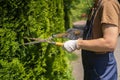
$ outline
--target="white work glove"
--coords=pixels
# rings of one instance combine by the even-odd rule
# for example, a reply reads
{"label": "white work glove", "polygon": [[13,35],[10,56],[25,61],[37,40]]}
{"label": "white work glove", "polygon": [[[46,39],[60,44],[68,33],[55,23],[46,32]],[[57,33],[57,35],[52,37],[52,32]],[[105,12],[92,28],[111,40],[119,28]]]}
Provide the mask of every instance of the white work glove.
{"label": "white work glove", "polygon": [[63,46],[68,52],[71,52],[77,49],[77,41],[79,40],[68,40],[70,41],[66,41]]}

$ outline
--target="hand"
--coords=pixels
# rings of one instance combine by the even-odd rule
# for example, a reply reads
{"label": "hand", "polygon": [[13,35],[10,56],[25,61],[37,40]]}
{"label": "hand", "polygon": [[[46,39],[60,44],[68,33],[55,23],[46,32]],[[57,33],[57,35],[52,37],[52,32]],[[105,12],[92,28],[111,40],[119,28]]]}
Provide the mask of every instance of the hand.
{"label": "hand", "polygon": [[71,52],[77,49],[77,41],[79,40],[68,40],[70,41],[66,41],[63,46],[68,52]]}

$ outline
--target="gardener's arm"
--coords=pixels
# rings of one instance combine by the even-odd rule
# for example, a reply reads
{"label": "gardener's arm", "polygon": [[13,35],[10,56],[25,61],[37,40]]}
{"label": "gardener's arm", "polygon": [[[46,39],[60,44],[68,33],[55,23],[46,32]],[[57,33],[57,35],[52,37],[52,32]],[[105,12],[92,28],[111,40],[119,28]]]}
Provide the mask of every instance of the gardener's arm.
{"label": "gardener's arm", "polygon": [[[82,49],[98,52],[102,52],[113,51],[115,49],[117,41],[118,35],[118,27],[114,25],[109,25],[103,24],[102,29],[103,27],[102,31],[103,29],[103,37],[101,38],[90,40],[77,40],[72,42],[68,41],[69,42],[64,43],[64,47],[66,47],[66,51],[67,49],[72,49],[67,51],[71,51],[75,50],[75,47],[77,50],[77,48]],[[71,45],[70,44],[70,43],[74,43]],[[68,46],[69,48],[67,48],[67,44]],[[72,46],[72,48],[70,48],[70,46]]]}

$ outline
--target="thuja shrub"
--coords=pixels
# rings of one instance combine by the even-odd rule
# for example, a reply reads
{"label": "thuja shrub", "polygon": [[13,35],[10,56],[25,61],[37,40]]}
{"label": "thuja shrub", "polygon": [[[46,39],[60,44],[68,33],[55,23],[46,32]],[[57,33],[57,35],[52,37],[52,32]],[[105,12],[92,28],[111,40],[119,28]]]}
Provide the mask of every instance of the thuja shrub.
{"label": "thuja shrub", "polygon": [[[28,42],[31,40],[26,40],[24,37],[30,38],[29,37],[43,38],[47,38],[53,34],[56,33],[65,31],[65,16],[66,12],[64,12],[64,8],[65,8],[64,4],[64,0],[0,0],[0,50],[0,79],[3,80],[53,80],[73,80],[73,78],[71,74],[71,69],[69,65],[69,61],[67,57],[66,56],[66,52],[64,52],[62,48],[54,45],[51,45],[47,43],[42,43],[31,45],[22,45],[26,42]],[[62,41],[62,39],[55,39],[58,41]]]}

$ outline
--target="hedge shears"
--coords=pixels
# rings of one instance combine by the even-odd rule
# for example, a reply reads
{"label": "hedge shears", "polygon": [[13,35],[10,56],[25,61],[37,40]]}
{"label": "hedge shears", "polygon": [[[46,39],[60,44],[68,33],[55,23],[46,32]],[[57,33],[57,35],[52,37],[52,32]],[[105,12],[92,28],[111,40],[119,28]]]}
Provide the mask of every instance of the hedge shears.
{"label": "hedge shears", "polygon": [[46,39],[36,38],[32,38],[24,37],[24,39],[32,40],[32,42],[24,43],[23,45],[37,44],[38,43],[46,42],[50,44],[53,44],[59,46],[63,46],[64,43],[60,42],[56,42],[52,40],[55,38],[66,38],[71,39],[76,36],[78,37],[79,34],[80,36],[80,30],[76,30],[70,31],[70,30],[64,33],[61,33],[55,34]]}
{"label": "hedge shears", "polygon": [[63,43],[61,42],[56,42],[52,40],[54,38],[50,38],[52,37],[46,39],[36,38],[26,38],[25,36],[25,38],[30,40],[34,40],[34,41],[22,44],[25,45],[27,45],[40,43],[45,42],[51,44],[53,44],[59,46],[63,46]]}

